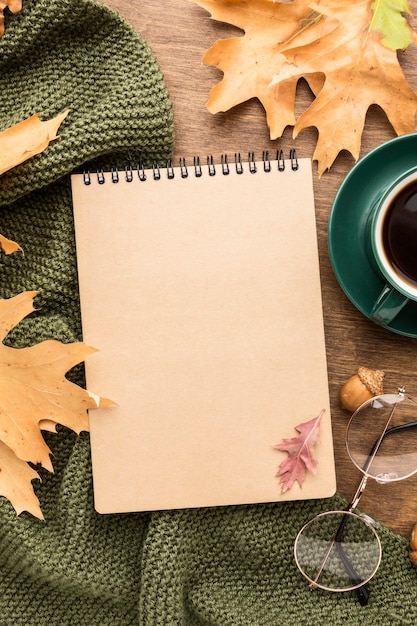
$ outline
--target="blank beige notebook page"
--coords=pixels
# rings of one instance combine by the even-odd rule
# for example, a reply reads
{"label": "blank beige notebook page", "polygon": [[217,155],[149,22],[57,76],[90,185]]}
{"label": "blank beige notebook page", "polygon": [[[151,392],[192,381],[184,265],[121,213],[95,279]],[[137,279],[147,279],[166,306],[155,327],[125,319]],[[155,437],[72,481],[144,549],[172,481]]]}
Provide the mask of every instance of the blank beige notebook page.
{"label": "blank beige notebook page", "polygon": [[[88,185],[83,174],[72,175],[72,185],[84,342],[98,349],[85,363],[88,390],[116,401],[118,407],[90,411],[91,440],[95,506],[102,513],[225,505],[326,497],[336,491],[311,166],[310,159],[298,159],[299,170],[293,172],[288,160],[282,173],[274,160],[268,173],[261,161],[253,174],[245,163],[241,175],[232,166],[227,176],[219,166],[212,177],[204,165],[199,178],[191,167],[184,179],[179,168],[174,169],[171,179],[162,168],[159,181],[150,169],[144,182],[134,170],[132,182],[127,182],[122,171],[116,184],[107,172],[101,185],[94,173]],[[301,488],[297,483],[283,495],[276,471],[288,454],[273,447],[283,439],[296,436],[295,426],[313,418],[325,408],[316,449],[317,474],[308,473]]]}

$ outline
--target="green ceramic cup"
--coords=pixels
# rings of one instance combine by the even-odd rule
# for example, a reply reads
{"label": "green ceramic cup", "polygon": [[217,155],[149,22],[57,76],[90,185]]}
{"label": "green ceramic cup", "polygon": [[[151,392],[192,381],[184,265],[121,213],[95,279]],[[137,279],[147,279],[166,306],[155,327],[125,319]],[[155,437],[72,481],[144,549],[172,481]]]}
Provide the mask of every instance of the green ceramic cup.
{"label": "green ceramic cup", "polygon": [[385,284],[380,292],[373,305],[369,316],[379,324],[388,326],[410,300],[417,302],[417,169],[412,169],[400,176],[376,199],[370,216],[369,229],[371,252],[374,261],[385,280]]}

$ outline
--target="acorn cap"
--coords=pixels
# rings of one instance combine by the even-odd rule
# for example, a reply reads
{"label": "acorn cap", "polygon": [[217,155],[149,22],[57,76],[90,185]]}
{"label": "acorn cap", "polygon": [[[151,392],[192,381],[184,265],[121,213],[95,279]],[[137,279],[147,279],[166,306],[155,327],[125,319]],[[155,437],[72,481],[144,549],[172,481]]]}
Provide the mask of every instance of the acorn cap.
{"label": "acorn cap", "polygon": [[373,370],[366,367],[359,367],[358,371],[358,375],[361,381],[374,396],[381,395],[384,393],[383,385],[383,381],[385,374],[385,372],[381,370]]}

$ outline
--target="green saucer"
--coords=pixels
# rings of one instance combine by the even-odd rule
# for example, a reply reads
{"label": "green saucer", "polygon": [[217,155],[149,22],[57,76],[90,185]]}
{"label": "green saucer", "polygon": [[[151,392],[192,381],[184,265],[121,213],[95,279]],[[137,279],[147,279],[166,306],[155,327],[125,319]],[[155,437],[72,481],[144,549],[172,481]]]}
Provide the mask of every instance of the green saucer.
{"label": "green saucer", "polygon": [[[351,301],[363,314],[369,318],[374,303],[385,285],[385,280],[372,262],[369,243],[366,236],[366,225],[374,203],[378,195],[400,175],[417,167],[417,133],[397,137],[383,144],[358,161],[346,177],[336,195],[330,215],[328,231],[329,254],[335,275],[344,292]],[[394,332],[411,337],[417,337],[417,302],[410,301],[386,328]]]}

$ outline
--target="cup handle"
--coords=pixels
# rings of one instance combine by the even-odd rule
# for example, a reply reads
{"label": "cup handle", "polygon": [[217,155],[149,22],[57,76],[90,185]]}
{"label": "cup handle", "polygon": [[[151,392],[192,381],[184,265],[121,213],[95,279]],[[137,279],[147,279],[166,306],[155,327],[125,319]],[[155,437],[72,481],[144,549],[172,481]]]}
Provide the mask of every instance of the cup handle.
{"label": "cup handle", "polygon": [[372,309],[370,316],[377,324],[388,325],[397,315],[407,303],[409,300],[406,296],[401,294],[395,289],[389,285],[385,285],[378,297]]}

